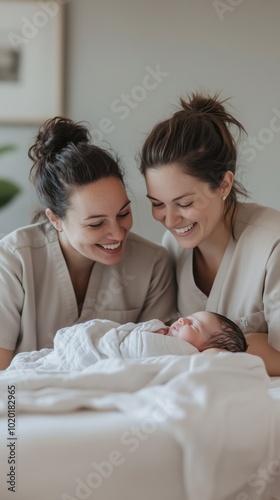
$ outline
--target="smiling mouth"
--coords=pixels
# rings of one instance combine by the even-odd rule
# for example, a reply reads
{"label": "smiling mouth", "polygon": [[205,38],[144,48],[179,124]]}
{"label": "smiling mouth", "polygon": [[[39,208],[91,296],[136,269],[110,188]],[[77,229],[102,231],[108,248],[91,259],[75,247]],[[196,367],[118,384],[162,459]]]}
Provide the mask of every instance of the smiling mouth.
{"label": "smiling mouth", "polygon": [[98,245],[106,250],[115,250],[119,248],[120,248],[122,242],[117,242],[119,243],[111,244],[100,244]]}
{"label": "smiling mouth", "polygon": [[97,244],[95,245],[101,249],[104,254],[107,254],[108,256],[116,254],[118,254],[121,252],[123,244],[123,240],[119,242],[110,244]]}
{"label": "smiling mouth", "polygon": [[179,228],[179,229],[174,228],[174,232],[179,235],[184,234],[185,234],[191,230],[195,225],[197,223],[193,223],[183,228]]}

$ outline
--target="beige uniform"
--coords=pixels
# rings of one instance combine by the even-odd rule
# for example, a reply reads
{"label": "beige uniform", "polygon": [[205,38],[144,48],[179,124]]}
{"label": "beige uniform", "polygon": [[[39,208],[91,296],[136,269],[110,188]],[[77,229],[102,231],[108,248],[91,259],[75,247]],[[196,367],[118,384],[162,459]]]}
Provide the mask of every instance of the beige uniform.
{"label": "beige uniform", "polygon": [[58,241],[57,232],[48,221],[19,229],[0,240],[0,347],[18,352],[34,350],[52,346],[55,332],[60,328],[96,318],[106,319],[120,323],[147,321],[155,317],[165,322],[172,320],[176,314],[176,298],[175,275],[170,257],[165,249],[130,232],[127,240],[124,260],[117,265],[107,266],[96,261],[92,270],[84,303],[78,306],[66,264]]}
{"label": "beige uniform", "polygon": [[185,316],[201,310],[216,312],[227,316],[238,324],[245,333],[254,332],[268,332],[270,344],[280,351],[280,212],[270,208],[251,203],[238,204],[234,231],[236,239],[231,238],[228,244],[209,296],[205,295],[196,285],[193,274],[193,249],[180,249],[172,233],[165,233],[163,243],[169,250],[176,262],[176,271],[178,287],[178,308],[180,316]]}

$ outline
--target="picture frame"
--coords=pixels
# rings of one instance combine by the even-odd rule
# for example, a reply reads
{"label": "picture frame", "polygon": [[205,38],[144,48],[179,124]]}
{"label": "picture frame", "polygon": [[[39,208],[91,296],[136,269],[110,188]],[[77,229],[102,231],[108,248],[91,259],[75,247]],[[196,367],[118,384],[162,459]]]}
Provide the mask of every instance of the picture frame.
{"label": "picture frame", "polygon": [[39,1],[31,0],[0,0],[0,124],[24,124],[35,125],[42,124],[46,119],[63,114],[64,106],[63,87],[64,81],[64,69],[63,65],[64,57],[64,33],[65,1],[59,0],[48,1],[44,0]]}

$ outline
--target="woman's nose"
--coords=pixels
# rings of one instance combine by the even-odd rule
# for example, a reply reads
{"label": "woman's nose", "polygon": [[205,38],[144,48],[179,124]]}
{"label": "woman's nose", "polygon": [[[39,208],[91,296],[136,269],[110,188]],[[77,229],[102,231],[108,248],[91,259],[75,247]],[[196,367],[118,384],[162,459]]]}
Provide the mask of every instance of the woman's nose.
{"label": "woman's nose", "polygon": [[113,239],[120,241],[123,239],[125,231],[120,221],[117,221],[111,225],[109,233],[110,237]]}
{"label": "woman's nose", "polygon": [[181,216],[178,214],[174,208],[168,209],[166,207],[166,211],[164,219],[164,225],[169,229],[170,229],[176,226],[180,220]]}

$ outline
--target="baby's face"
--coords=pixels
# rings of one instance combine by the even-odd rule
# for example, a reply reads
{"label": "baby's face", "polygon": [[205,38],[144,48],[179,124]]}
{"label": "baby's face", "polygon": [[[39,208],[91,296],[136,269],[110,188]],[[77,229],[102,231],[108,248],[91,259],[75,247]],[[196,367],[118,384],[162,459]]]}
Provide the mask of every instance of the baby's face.
{"label": "baby's face", "polygon": [[214,314],[205,311],[201,311],[193,314],[187,317],[183,317],[179,319],[171,325],[167,334],[167,335],[180,338],[188,342],[194,346],[199,350],[203,349],[205,345],[205,342],[209,340],[210,335],[219,328],[218,320]]}

